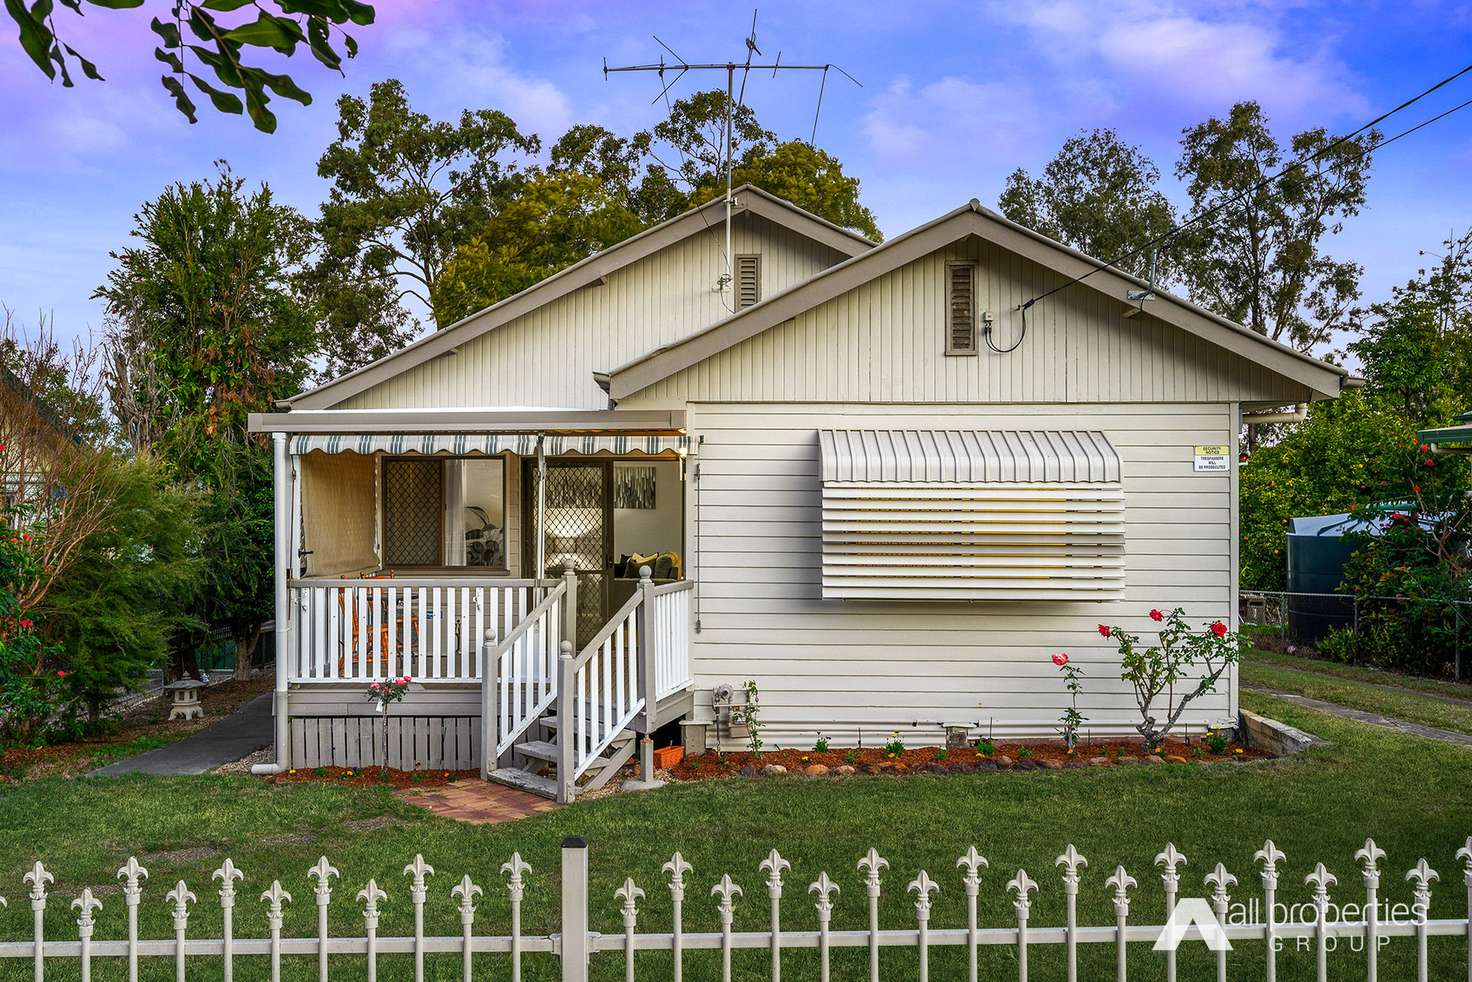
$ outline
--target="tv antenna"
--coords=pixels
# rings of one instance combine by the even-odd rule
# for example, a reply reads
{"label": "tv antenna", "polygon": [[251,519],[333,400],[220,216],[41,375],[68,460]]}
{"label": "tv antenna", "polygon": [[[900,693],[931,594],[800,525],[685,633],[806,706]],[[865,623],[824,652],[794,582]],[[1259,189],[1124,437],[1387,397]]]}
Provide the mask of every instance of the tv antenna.
{"label": "tv antenna", "polygon": [[[674,60],[668,62],[662,53],[657,63],[609,66],[604,58],[603,71],[606,81],[611,73],[655,73],[663,86],[654,101],[664,98],[685,75],[692,72],[726,72],[726,109],[722,132],[724,144],[720,154],[725,172],[725,228],[724,271],[717,284],[718,291],[724,294],[734,280],[732,245],[732,220],[733,208],[732,181],[734,146],[734,114],[736,106],[744,104],[744,93],[750,72],[754,70],[770,70],[774,79],[779,72],[820,72],[821,78],[809,144],[814,145],[827,77],[831,71],[836,71],[861,88],[862,83],[842,67],[832,63],[816,64],[783,64],[780,50],[770,65],[753,61],[764,56],[757,42],[756,29],[757,11],[753,10],[751,30],[744,40],[746,50],[744,62],[689,62],[656,35],[650,35]],[[739,93],[734,80],[739,71],[741,75]],[[673,78],[666,81],[667,73],[673,73]]]}

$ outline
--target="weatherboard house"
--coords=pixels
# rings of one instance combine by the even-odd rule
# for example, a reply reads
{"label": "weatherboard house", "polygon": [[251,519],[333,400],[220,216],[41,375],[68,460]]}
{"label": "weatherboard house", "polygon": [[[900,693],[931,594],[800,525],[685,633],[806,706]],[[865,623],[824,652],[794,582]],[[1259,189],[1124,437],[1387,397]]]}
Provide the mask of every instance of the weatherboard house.
{"label": "weatherboard house", "polygon": [[[408,674],[415,684],[387,721],[392,766],[469,768],[564,799],[607,778],[656,733],[736,749],[749,682],[757,688],[766,745],[810,746],[821,732],[837,744],[941,741],[949,728],[1000,739],[1054,735],[1068,696],[1049,655],[1064,650],[1086,672],[1079,706],[1093,735],[1128,734],[1139,717],[1102,622],[1148,634],[1150,608],[1183,607],[1192,620],[1235,619],[1238,552],[1236,441],[1245,415],[1336,396],[1345,373],[1160,291],[1138,300],[1143,284],[971,202],[878,245],[750,186],[735,191],[729,240],[719,199],[652,228],[388,356],[251,419],[275,450],[277,681],[275,767],[375,763],[385,751],[369,681]],[[1196,727],[1236,718],[1235,673],[1182,720]]]}

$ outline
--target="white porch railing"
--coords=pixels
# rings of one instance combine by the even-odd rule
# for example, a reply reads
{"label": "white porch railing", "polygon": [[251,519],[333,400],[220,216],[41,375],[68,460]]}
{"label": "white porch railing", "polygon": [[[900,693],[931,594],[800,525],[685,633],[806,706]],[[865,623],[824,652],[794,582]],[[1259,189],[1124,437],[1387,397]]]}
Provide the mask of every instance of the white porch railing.
{"label": "white porch railing", "polygon": [[654,587],[651,591],[650,607],[647,618],[649,633],[647,640],[654,652],[656,669],[656,696],[661,699],[685,688],[693,681],[690,667],[689,648],[690,600],[693,582],[687,580]]}
{"label": "white porch railing", "polygon": [[536,604],[536,587],[553,588],[559,581],[423,578],[377,579],[299,579],[288,584],[290,614],[296,618],[289,653],[292,682],[368,681],[407,675],[418,681],[478,681],[481,676],[481,653],[486,642],[496,642],[510,634]]}
{"label": "white porch railing", "polygon": [[576,601],[569,596],[575,579],[569,578],[557,584],[535,608],[495,645],[486,644],[494,684],[483,688],[483,720],[494,721],[494,727],[486,730],[487,743],[494,736],[496,749],[483,758],[489,763],[508,750],[532,724],[546,712],[558,694],[556,663],[567,620],[565,614]]}
{"label": "white porch railing", "polygon": [[[57,875],[37,861],[21,879],[32,914],[28,938],[14,916],[0,923],[0,961],[31,961],[36,981],[52,966],[89,981],[94,961],[108,962],[107,977],[138,978],[142,959],[172,962],[176,979],[216,972],[228,981],[237,966],[277,982],[288,959],[291,977],[329,979],[332,967],[355,978],[376,979],[380,955],[402,956],[389,966],[394,976],[424,981],[429,958],[436,977],[523,979],[523,955],[535,956],[538,977],[587,982],[594,967],[602,977],[667,978],[731,979],[733,951],[761,952],[770,959],[766,973],[747,960],[742,977],[781,978],[784,963],[800,977],[829,980],[835,949],[866,953],[843,961],[844,978],[900,977],[927,979],[933,954],[946,978],[1028,978],[1030,952],[1060,948],[1066,979],[1078,979],[1083,949],[1105,950],[1083,958],[1086,978],[1126,980],[1142,973],[1178,982],[1176,945],[1190,946],[1196,962],[1204,931],[1212,932],[1214,978],[1275,979],[1281,967],[1297,978],[1419,978],[1459,978],[1472,967],[1472,953],[1462,944],[1427,945],[1430,938],[1472,938],[1472,841],[1444,846],[1439,862],[1462,867],[1466,903],[1453,886],[1442,893],[1442,917],[1432,919],[1433,887],[1443,877],[1422,857],[1403,874],[1373,841],[1330,860],[1339,873],[1301,861],[1292,865],[1270,839],[1256,852],[1257,873],[1193,863],[1168,842],[1149,870],[1092,862],[1068,844],[1040,881],[969,848],[934,878],[924,869],[896,869],[874,848],[834,870],[795,866],[773,849],[754,871],[697,871],[677,852],[663,866],[670,903],[655,904],[659,926],[639,930],[644,889],[630,876],[611,896],[590,897],[589,851],[584,839],[563,840],[559,890],[515,853],[501,867],[506,897],[465,875],[452,886],[416,855],[398,883],[343,879],[324,856],[302,877],[266,885],[226,859],[197,894],[181,879],[166,892],[134,858],[117,871],[121,896],[100,884],[82,885],[78,894],[52,894]],[[522,904],[527,889],[544,891],[561,930],[541,935],[522,931]],[[218,894],[220,938],[190,937],[191,905],[213,902]],[[162,902],[172,916],[173,937],[141,936],[139,908]],[[719,914],[719,931],[684,931],[687,892]],[[330,934],[342,919],[328,911],[335,895],[355,898],[363,933]],[[1079,897],[1093,895],[1111,902],[1113,921],[1079,924]],[[1064,897],[1062,922],[1034,923],[1033,904],[1038,893]],[[316,932],[286,933],[287,906],[315,905]],[[450,908],[459,914],[460,934],[425,935],[426,916]],[[897,892],[914,912],[894,926],[881,927],[881,898]],[[75,940],[47,939],[59,906],[75,912]],[[594,904],[621,920],[622,931],[593,931]],[[107,928],[118,923],[115,904],[127,911],[123,937],[97,937],[100,912]],[[1406,883],[1412,903],[1390,903],[1382,879]],[[1255,943],[1252,950],[1232,951],[1218,940]],[[1402,939],[1396,951],[1381,950],[1387,939]],[[1192,966],[1191,978],[1211,977]]]}
{"label": "white porch railing", "polygon": [[633,595],[571,663],[562,667],[571,725],[572,736],[573,768],[564,780],[574,781],[585,772],[645,707],[648,690],[639,672],[640,630],[644,590],[636,590]]}

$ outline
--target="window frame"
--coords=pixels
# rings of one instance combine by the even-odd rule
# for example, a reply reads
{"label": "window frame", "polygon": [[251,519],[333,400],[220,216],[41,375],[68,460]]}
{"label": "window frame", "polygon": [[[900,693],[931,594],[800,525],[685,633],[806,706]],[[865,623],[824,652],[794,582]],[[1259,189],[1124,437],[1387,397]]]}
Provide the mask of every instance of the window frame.
{"label": "window frame", "polygon": [[[380,568],[398,571],[505,577],[510,575],[509,552],[509,537],[506,533],[509,523],[510,497],[509,454],[424,455],[412,454],[381,454],[379,467],[381,492],[378,497],[378,507],[380,530]],[[488,461],[497,460],[501,462],[502,518],[503,545],[501,566],[446,565],[445,560],[445,529],[449,516],[444,503],[445,465],[450,460],[475,461]],[[439,563],[426,565],[390,563],[387,558],[388,521],[388,502],[387,483],[382,474],[385,465],[395,461],[419,461],[436,463],[440,471],[441,501],[439,547]]]}

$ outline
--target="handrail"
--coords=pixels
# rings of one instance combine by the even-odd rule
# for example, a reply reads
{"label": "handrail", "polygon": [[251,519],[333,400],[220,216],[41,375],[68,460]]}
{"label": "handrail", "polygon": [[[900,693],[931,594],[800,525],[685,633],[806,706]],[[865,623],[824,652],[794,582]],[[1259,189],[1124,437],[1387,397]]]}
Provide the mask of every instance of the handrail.
{"label": "handrail", "polygon": [[690,580],[680,580],[675,582],[657,585],[651,588],[652,595],[657,596],[693,589],[694,581]]}
{"label": "handrail", "polygon": [[355,578],[327,577],[301,577],[288,580],[288,589],[382,587],[410,587],[414,588],[445,587],[461,588],[466,587],[551,587],[559,583],[560,579],[509,578],[494,576],[474,577],[385,577],[378,576]]}
{"label": "handrail", "polygon": [[503,639],[499,641],[491,653],[493,657],[499,657],[508,648],[528,632],[533,624],[537,622],[546,612],[566,592],[566,584],[560,581],[557,586],[550,592],[544,600],[531,610],[513,630]]}
{"label": "handrail", "polygon": [[572,661],[574,670],[581,667],[596,653],[603,643],[614,634],[627,618],[643,601],[643,592],[636,589],[634,593],[616,613],[612,614],[607,622]]}

